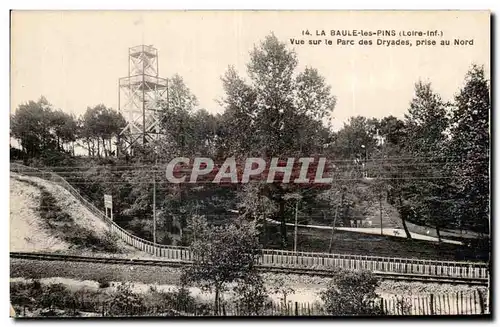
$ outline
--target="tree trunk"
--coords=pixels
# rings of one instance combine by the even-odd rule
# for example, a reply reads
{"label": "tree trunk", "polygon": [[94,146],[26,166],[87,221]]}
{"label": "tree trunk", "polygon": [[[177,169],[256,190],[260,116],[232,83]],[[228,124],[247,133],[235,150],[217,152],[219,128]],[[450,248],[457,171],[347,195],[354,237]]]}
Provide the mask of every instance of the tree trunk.
{"label": "tree trunk", "polygon": [[287,245],[287,230],[285,214],[285,202],[282,198],[279,201],[279,211],[278,213],[280,217],[281,221],[280,233],[281,235],[281,249],[286,249]]}
{"label": "tree trunk", "polygon": [[337,205],[335,210],[335,214],[332,226],[332,230],[330,240],[329,248],[328,252],[331,253],[333,244],[333,240],[334,236],[335,227],[338,211],[338,205]]}
{"label": "tree trunk", "polygon": [[218,287],[216,287],[215,290],[215,294],[214,311],[214,315],[217,316],[219,315],[219,312],[220,292]]}
{"label": "tree trunk", "polygon": [[436,231],[438,239],[438,243],[441,243],[442,241],[441,237],[440,232],[439,226],[436,226]]}
{"label": "tree trunk", "polygon": [[106,157],[108,157],[108,153],[106,147],[106,143],[104,137],[102,137],[102,143],[104,155]]}
{"label": "tree trunk", "polygon": [[[403,228],[405,232],[407,239],[412,239],[411,235],[406,224],[406,220],[404,214],[401,214],[401,211],[400,213],[400,217],[402,221]],[[402,208],[402,198],[400,193],[399,195],[399,200],[400,208]]]}
{"label": "tree trunk", "polygon": [[88,154],[89,157],[91,157],[91,151],[90,140],[88,139],[86,139]]}
{"label": "tree trunk", "polygon": [[267,224],[267,220],[265,216],[263,214],[262,218],[263,224],[263,247],[266,248],[268,241],[268,235]]}
{"label": "tree trunk", "polygon": [[97,142],[97,154],[98,158],[101,158],[100,146],[100,142],[99,138],[96,138]]}
{"label": "tree trunk", "polygon": [[380,193],[379,198],[379,203],[380,219],[380,230],[382,236],[383,234],[383,219],[382,202],[382,193]]}

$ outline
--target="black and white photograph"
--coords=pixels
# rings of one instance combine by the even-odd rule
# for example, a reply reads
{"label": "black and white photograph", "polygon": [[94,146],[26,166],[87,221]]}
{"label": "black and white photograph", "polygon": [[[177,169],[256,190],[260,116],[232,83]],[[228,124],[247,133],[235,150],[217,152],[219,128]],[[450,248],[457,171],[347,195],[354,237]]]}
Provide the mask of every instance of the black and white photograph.
{"label": "black and white photograph", "polygon": [[154,318],[158,319],[233,318],[415,318],[451,317],[488,318],[492,317],[491,153],[491,12],[484,10],[403,11],[171,10],[88,10],[12,10],[10,14],[10,141],[9,210],[10,316],[15,319]]}

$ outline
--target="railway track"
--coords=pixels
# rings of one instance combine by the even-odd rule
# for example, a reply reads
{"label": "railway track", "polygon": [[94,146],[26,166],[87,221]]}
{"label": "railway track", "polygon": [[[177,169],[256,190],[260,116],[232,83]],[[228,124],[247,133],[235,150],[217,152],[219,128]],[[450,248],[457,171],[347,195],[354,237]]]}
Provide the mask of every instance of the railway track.
{"label": "railway track", "polygon": [[[18,259],[44,261],[88,262],[108,264],[156,266],[181,267],[192,263],[189,261],[164,259],[160,260],[156,259],[134,259],[107,257],[81,256],[73,255],[40,253],[18,252],[10,252],[10,259]],[[431,283],[440,283],[459,284],[488,286],[488,278],[474,279],[457,277],[443,276],[432,276],[416,274],[401,274],[389,272],[382,272],[374,271],[373,273],[382,279]],[[327,277],[332,276],[332,272],[328,270],[316,268],[280,267],[263,265],[259,265],[258,269],[263,272],[294,274]]]}

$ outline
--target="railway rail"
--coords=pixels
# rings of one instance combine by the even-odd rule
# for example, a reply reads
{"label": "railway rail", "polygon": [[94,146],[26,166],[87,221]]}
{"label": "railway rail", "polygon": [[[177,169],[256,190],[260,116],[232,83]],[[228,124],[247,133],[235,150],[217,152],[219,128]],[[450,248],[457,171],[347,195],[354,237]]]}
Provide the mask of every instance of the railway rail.
{"label": "railway rail", "polygon": [[[263,249],[258,261],[258,265],[269,270],[274,269],[284,271],[310,271],[317,275],[321,272],[328,272],[333,267],[337,267],[357,270],[361,269],[370,270],[382,276],[420,276],[419,278],[442,280],[462,280],[470,282],[475,281],[482,283],[488,281],[490,268],[488,263],[480,262],[452,261],[425,260],[409,258],[400,258],[336,254],[328,253],[299,252],[269,249]],[[126,243],[144,252],[159,258],[155,264],[179,262],[192,262],[192,254],[188,247],[162,245],[154,243],[136,236],[125,230],[110,219],[101,211],[86,199],[72,186],[63,178],[56,173],[12,163],[10,171],[25,175],[38,177],[58,184],[79,200],[90,212],[108,224],[110,231]]]}
{"label": "railway rail", "polygon": [[[134,259],[110,257],[85,256],[45,253],[22,252],[10,252],[10,259],[18,259],[42,261],[84,262],[107,264],[157,266],[180,267],[193,263],[187,260],[170,260],[148,259]],[[426,282],[458,284],[477,285],[488,285],[488,279],[475,279],[455,277],[440,277],[417,274],[407,274],[391,273],[374,271],[374,274],[378,276],[382,279],[393,280]],[[326,277],[332,276],[332,270],[321,268],[293,267],[282,267],[263,265],[261,264],[256,267],[262,272],[279,273],[293,274]]]}

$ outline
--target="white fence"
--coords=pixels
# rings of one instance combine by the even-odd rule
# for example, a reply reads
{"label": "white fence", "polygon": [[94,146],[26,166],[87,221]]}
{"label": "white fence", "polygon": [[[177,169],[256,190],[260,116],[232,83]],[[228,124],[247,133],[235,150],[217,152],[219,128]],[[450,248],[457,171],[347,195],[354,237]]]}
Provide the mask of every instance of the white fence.
{"label": "white fence", "polygon": [[[423,275],[441,277],[451,277],[477,279],[484,279],[490,277],[487,263],[469,262],[461,262],[426,260],[369,256],[305,252],[298,252],[269,249],[263,249],[258,263],[263,266],[290,268],[304,268],[327,269],[333,267],[338,267],[357,270],[364,269],[379,272]],[[34,176],[54,182],[66,189],[79,200],[90,211],[109,225],[111,231],[128,244],[136,248],[153,255],[171,260],[188,261],[193,260],[188,247],[160,245],[138,237],[125,230],[112,221],[101,211],[88,201],[72,186],[63,178],[53,172],[40,170],[18,164],[12,163],[10,170],[17,173]]]}

